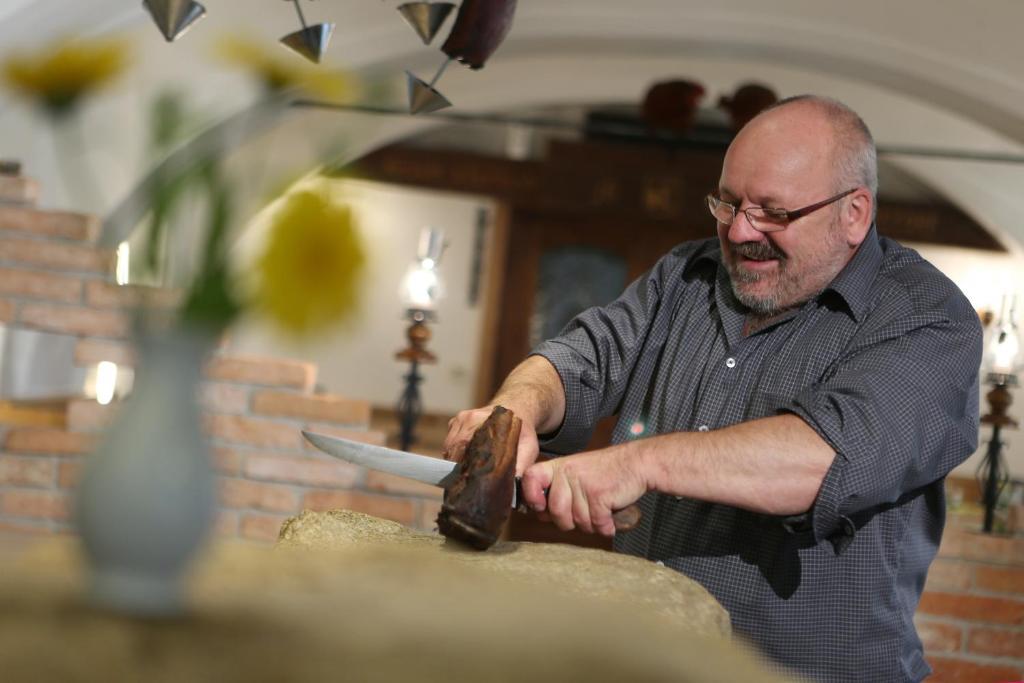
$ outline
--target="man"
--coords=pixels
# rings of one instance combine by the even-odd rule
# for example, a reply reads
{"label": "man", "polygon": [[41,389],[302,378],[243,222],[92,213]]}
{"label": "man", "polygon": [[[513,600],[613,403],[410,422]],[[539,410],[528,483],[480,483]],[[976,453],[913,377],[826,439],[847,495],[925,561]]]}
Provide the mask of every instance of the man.
{"label": "man", "polygon": [[[912,620],[944,523],[943,478],[976,449],[981,328],[978,318],[957,287],[911,250],[875,234],[877,175],[874,142],[858,115],[832,99],[804,96],[782,101],[744,126],[727,151],[718,189],[707,198],[719,237],[677,246],[610,305],[582,312],[557,338],[544,343],[508,377],[494,400],[524,419],[517,463],[527,502],[562,528],[614,535],[610,513],[638,500],[644,517],[638,529],[614,537],[615,550],[654,559],[701,582],[729,610],[735,631],[752,640],[773,660],[820,681],[919,681],[929,673]],[[534,464],[539,448],[560,453],[580,451],[600,416],[619,414],[611,447]],[[459,459],[472,432],[491,410],[486,407],[457,414],[444,445],[448,457]]]}

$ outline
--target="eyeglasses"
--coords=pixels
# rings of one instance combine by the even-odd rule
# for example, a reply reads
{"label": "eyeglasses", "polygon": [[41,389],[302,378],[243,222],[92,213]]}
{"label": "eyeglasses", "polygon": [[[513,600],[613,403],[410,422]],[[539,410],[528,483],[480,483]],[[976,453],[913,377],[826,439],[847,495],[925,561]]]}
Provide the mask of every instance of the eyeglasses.
{"label": "eyeglasses", "polygon": [[839,200],[855,192],[857,188],[853,188],[820,202],[795,210],[789,211],[784,209],[755,206],[742,209],[721,199],[714,193],[707,195],[706,200],[711,213],[717,221],[727,226],[731,225],[734,221],[738,211],[742,211],[753,228],[760,232],[772,232],[784,230],[790,222],[807,215]]}

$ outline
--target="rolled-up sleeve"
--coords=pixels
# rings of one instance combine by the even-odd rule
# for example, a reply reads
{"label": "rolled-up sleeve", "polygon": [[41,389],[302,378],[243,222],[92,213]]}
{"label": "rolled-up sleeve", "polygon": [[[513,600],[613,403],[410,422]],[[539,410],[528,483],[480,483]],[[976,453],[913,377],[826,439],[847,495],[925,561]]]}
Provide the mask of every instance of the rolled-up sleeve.
{"label": "rolled-up sleeve", "polygon": [[869,335],[831,368],[822,381],[802,390],[784,410],[799,415],[834,449],[836,456],[825,477],[811,512],[811,524],[816,541],[851,532],[851,519],[866,511],[898,501],[902,496],[942,478],[976,450],[978,438],[978,370],[981,358],[981,328],[977,316],[961,298],[939,309],[902,317]]}

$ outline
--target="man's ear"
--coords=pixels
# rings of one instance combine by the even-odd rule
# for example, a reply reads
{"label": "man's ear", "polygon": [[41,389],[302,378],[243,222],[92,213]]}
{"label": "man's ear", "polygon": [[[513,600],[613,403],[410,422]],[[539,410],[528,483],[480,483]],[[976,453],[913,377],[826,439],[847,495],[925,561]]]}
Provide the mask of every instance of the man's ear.
{"label": "man's ear", "polygon": [[858,247],[866,237],[873,222],[874,200],[870,192],[864,188],[858,188],[847,200],[842,210],[842,223],[848,245],[852,248]]}

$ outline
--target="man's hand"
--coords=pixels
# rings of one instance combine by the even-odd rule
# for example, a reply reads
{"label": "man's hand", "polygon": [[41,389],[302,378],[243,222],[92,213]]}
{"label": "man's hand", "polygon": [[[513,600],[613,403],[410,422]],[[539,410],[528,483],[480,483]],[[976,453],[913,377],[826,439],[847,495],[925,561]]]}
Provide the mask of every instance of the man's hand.
{"label": "man's hand", "polygon": [[543,356],[531,356],[517,366],[508,376],[497,393],[487,406],[459,412],[449,423],[449,430],[443,445],[442,454],[446,459],[460,462],[474,433],[489,416],[495,406],[502,405],[522,421],[517,451],[516,476],[521,476],[537,459],[539,452],[538,433],[548,433],[556,430],[562,422],[565,409],[564,393],[559,375],[552,364]]}
{"label": "man's hand", "polygon": [[[495,405],[462,411],[449,421],[449,430],[443,443],[442,456],[447,460],[461,461],[471,438],[475,432],[490,415]],[[539,445],[535,428],[531,422],[516,410],[514,406],[505,405],[515,416],[520,418],[522,423],[517,447],[516,476],[521,476],[526,469],[536,461],[539,453]]]}
{"label": "man's hand", "polygon": [[566,531],[577,528],[585,532],[613,536],[615,532],[612,512],[624,508],[637,500],[648,491],[647,476],[630,443],[554,459],[535,464],[525,472],[522,485],[524,497],[531,508],[539,512],[545,511],[558,528]]}

